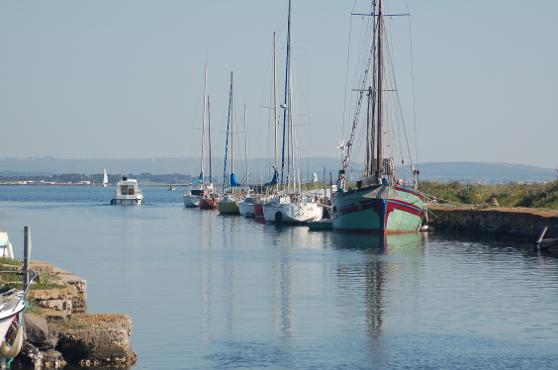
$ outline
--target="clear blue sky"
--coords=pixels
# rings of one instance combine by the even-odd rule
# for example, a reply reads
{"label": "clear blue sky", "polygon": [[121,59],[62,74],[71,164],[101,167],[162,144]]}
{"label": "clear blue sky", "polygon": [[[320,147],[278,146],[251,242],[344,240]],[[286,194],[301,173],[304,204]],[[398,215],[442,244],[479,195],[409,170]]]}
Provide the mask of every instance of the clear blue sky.
{"label": "clear blue sky", "polygon": [[[125,158],[198,156],[202,102],[203,65],[208,62],[215,155],[222,156],[229,70],[235,70],[237,123],[241,122],[243,101],[248,108],[249,157],[262,157],[269,153],[268,111],[262,107],[270,104],[272,31],[277,31],[281,48],[285,41],[286,1],[249,0],[179,1],[110,0],[8,1],[0,1],[0,157],[54,156],[64,158]],[[558,85],[558,21],[558,2],[506,0],[481,1],[407,0],[411,13],[419,151],[419,161],[499,161],[558,167],[558,109],[556,89]],[[301,155],[337,157],[336,145],[341,136],[348,36],[353,1],[293,0],[294,66]],[[406,113],[410,113],[409,19],[401,18],[390,23],[394,36],[394,53],[403,64],[398,81]],[[364,21],[352,17],[352,45],[359,45],[359,32]],[[386,1],[392,11],[405,11],[404,0]],[[366,10],[369,2],[357,0],[355,10]],[[412,134],[412,118],[407,116],[410,129]],[[347,88],[357,87],[352,79]]]}

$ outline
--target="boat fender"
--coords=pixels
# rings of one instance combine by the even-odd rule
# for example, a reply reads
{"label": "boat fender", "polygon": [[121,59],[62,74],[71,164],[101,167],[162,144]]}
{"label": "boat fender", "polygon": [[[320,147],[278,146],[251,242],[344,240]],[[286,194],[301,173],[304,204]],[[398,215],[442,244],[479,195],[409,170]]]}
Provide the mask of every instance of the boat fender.
{"label": "boat fender", "polygon": [[[20,352],[22,348],[23,342],[23,329],[21,325],[14,320],[11,325],[13,330],[17,330],[15,337],[12,344],[8,344],[7,340],[4,340],[0,346],[0,357],[8,359],[15,358]],[[13,328],[17,325],[17,329]]]}

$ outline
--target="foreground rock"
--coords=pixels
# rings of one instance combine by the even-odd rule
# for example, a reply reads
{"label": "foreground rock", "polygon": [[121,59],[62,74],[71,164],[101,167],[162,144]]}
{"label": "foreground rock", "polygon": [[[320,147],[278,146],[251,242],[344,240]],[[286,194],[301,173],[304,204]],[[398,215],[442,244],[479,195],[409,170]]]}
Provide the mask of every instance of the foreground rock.
{"label": "foreground rock", "polygon": [[38,281],[29,292],[29,300],[31,307],[24,315],[27,338],[21,353],[14,361],[13,368],[63,368],[67,366],[76,367],[131,367],[136,361],[136,355],[132,349],[130,339],[132,327],[131,318],[125,314],[87,314],[87,286],[86,281],[73,274],[43,262],[35,262],[31,264],[31,269],[39,273]]}

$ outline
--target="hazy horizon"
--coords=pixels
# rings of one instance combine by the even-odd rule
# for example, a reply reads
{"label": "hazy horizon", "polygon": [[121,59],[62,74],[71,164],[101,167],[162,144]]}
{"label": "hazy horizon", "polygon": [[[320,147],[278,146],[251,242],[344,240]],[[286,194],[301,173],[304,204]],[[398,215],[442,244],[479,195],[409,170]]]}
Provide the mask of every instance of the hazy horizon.
{"label": "hazy horizon", "polygon": [[[235,120],[242,132],[242,103],[247,103],[248,158],[270,157],[272,150],[268,108],[271,97],[271,33],[277,32],[280,86],[282,82],[287,1],[267,2],[248,0],[233,3],[222,0],[206,2],[137,0],[82,2],[63,0],[54,3],[37,1],[0,3],[0,41],[3,46],[3,57],[0,61],[0,118],[3,140],[0,157],[51,157],[64,159],[119,158],[191,158],[199,155],[204,63],[208,63],[214,155],[222,157],[229,72],[235,70]],[[414,154],[412,87],[415,83],[418,154],[416,162],[459,162],[514,163],[549,168],[558,168],[558,151],[555,144],[558,131],[555,87],[558,83],[558,49],[552,47],[558,27],[553,15],[558,9],[558,3],[540,0],[531,2],[501,0],[464,2],[387,0],[388,12],[407,12],[407,3],[412,16],[388,19],[402,105]],[[353,61],[360,56],[365,20],[349,14],[367,10],[369,1],[326,2],[293,0],[293,71],[301,157],[337,157],[338,140],[346,138],[355,95],[350,90],[359,85],[351,61],[346,82],[347,56]],[[238,135],[237,159],[244,155],[243,133]],[[362,160],[355,152],[355,161]]]}

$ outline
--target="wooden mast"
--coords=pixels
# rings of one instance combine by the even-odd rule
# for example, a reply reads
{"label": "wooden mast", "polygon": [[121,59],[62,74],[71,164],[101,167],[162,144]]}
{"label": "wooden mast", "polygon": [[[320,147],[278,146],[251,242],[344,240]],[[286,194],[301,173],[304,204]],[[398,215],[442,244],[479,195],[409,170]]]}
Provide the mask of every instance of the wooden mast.
{"label": "wooden mast", "polygon": [[384,171],[383,164],[383,114],[382,110],[383,90],[383,50],[382,39],[383,23],[382,0],[379,0],[378,6],[377,43],[377,149],[376,157],[377,161],[376,168],[377,178],[380,182]]}

